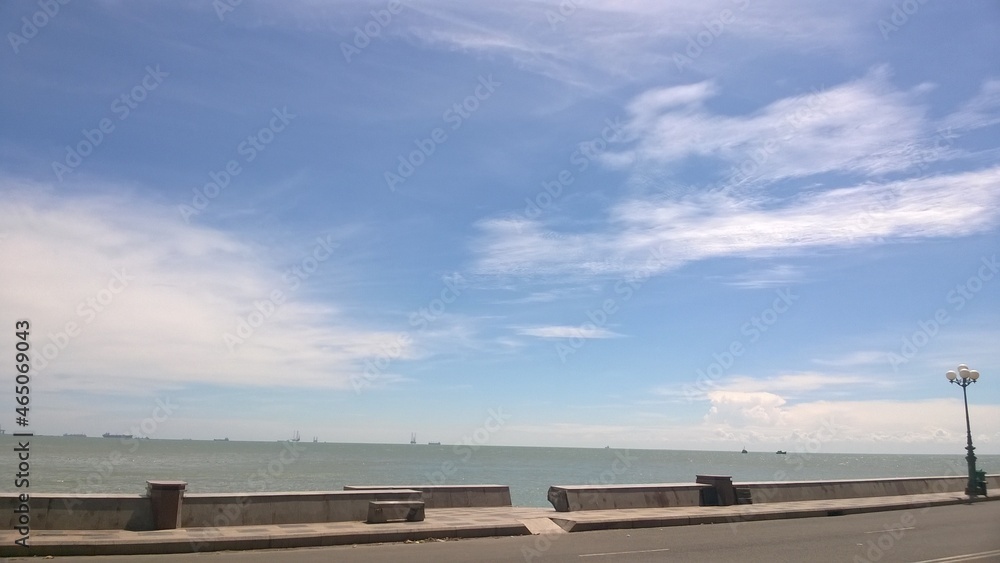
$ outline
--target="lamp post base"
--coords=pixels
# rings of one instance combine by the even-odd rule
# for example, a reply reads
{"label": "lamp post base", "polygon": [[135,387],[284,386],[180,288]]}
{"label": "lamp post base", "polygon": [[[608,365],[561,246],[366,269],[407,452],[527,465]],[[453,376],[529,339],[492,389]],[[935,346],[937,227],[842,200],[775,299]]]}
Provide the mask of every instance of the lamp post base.
{"label": "lamp post base", "polygon": [[971,499],[975,499],[979,492],[979,487],[977,482],[976,467],[976,457],[973,452],[974,449],[971,445],[967,447],[968,453],[966,458],[968,465],[968,478],[967,487],[965,492]]}

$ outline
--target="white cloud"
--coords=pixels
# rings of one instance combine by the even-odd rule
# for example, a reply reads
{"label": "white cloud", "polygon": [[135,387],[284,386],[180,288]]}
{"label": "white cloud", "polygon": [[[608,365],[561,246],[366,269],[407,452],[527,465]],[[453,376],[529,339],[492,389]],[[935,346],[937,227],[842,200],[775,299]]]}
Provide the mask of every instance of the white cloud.
{"label": "white cloud", "polygon": [[713,424],[722,424],[735,427],[760,426],[773,426],[784,425],[784,412],[780,407],[786,403],[785,399],[773,393],[764,392],[711,391],[707,395],[712,404],[708,413],[705,418],[706,422]]}
{"label": "white cloud", "polygon": [[[965,435],[962,401],[952,399],[930,399],[914,401],[890,400],[850,401],[821,401],[797,404],[785,410],[785,423],[800,428],[816,427],[825,420],[830,420],[837,430],[829,440],[839,442],[859,441],[868,443],[886,441],[905,443],[961,443],[960,437]],[[996,436],[1000,436],[1000,405],[970,405],[970,415],[976,422],[977,440],[990,449],[995,449]]]}
{"label": "white cloud", "polygon": [[838,357],[830,359],[813,359],[812,361],[816,364],[835,367],[853,367],[867,365],[885,365],[887,354],[885,351],[866,350],[852,352]]}
{"label": "white cloud", "polygon": [[[501,4],[441,1],[403,4],[403,9],[381,30],[379,40],[410,40],[439,50],[468,52],[488,58],[504,57],[519,67],[586,92],[605,90],[628,80],[645,80],[663,74],[663,68],[676,69],[674,53],[681,54],[697,34],[716,32],[711,45],[697,56],[697,67],[714,75],[718,65],[738,64],[746,38],[758,44],[853,49],[866,38],[879,7],[872,3],[856,1],[848,9],[839,4],[836,9],[785,0],[707,0],[695,3],[679,0],[630,0],[606,3],[523,0],[510,0]],[[226,18],[226,25],[252,27],[271,26],[307,32],[330,34],[350,40],[355,33],[354,29],[372,18],[370,11],[384,9],[385,4],[336,5],[325,0],[281,6],[244,4]],[[729,24],[717,24],[726,10]]]}
{"label": "white cloud", "polygon": [[870,175],[904,170],[942,150],[935,147],[919,92],[899,92],[890,87],[888,69],[880,68],[861,79],[832,88],[778,100],[750,114],[737,116],[714,113],[704,107],[702,103],[720,92],[707,83],[668,87],[643,93],[629,105],[630,119],[624,128],[637,145],[623,154],[608,153],[608,163],[635,160],[667,167],[691,155],[715,157],[726,163],[728,184],[797,178],[828,172]]}
{"label": "white cloud", "polygon": [[723,282],[729,285],[747,289],[755,289],[777,287],[786,287],[795,283],[802,283],[803,273],[801,269],[787,264],[782,264],[773,267],[736,274],[733,279]]}
{"label": "white cloud", "polygon": [[[713,27],[720,38],[752,39],[759,43],[846,47],[857,44],[860,29],[869,24],[872,7],[864,3],[855,3],[852,9],[827,10],[786,0],[711,0],[695,3],[678,0],[629,0],[613,3],[584,3],[513,1],[494,6],[481,4],[426,4],[419,9],[429,18],[407,21],[407,32],[428,42],[451,49],[474,50],[489,55],[508,56],[523,67],[564,82],[596,88],[607,87],[607,81],[594,76],[614,76],[627,79],[649,76],[650,69],[675,68],[674,53],[684,53],[689,40]],[[710,66],[739,50],[714,37],[712,44],[700,54],[699,64]],[[724,11],[729,11],[728,24],[718,24]]]}
{"label": "white cloud", "polygon": [[728,392],[742,392],[746,393],[761,392],[766,392],[770,390],[780,390],[784,393],[799,393],[816,391],[848,386],[871,385],[870,379],[861,376],[849,375],[833,375],[811,372],[802,372],[763,378],[754,378],[742,376],[729,377],[718,386],[720,390]]}
{"label": "white cloud", "polygon": [[[954,398],[928,399],[911,401],[879,398],[865,399],[829,400],[835,390],[864,390],[866,394],[878,393],[878,384],[870,378],[860,376],[801,373],[760,379],[741,377],[730,378],[717,388],[705,393],[710,404],[703,423],[718,436],[754,442],[778,443],[819,438],[822,442],[837,443],[839,448],[856,441],[865,444],[889,442],[900,444],[940,444],[954,442],[964,434],[964,421],[961,402]],[[1000,405],[970,405],[970,416],[975,419],[979,440],[992,449],[1000,431]],[[790,400],[794,396],[811,397],[806,400]]]}
{"label": "white cloud", "polygon": [[793,255],[809,249],[865,245],[888,240],[964,236],[993,229],[1000,214],[1000,191],[996,190],[1000,167],[977,171],[897,181],[883,184],[868,183],[822,191],[806,191],[777,202],[764,198],[743,198],[718,192],[697,194],[673,200],[631,199],[616,206],[603,232],[575,233],[556,239],[543,235],[547,231],[537,222],[520,219],[491,219],[480,222],[476,271],[493,275],[553,275],[602,276],[651,275],[673,269],[689,262],[715,257],[738,256],[768,257]]}
{"label": "white cloud", "polygon": [[717,93],[717,89],[712,82],[708,81],[703,82],[650,90],[638,96],[628,104],[627,109],[631,119],[629,126],[633,131],[643,131],[649,120],[658,118],[660,113],[666,111],[684,111],[687,107],[688,111],[700,110],[701,104]]}
{"label": "white cloud", "polygon": [[964,131],[992,126],[1000,123],[1000,79],[992,79],[984,82],[978,94],[960,107],[954,112],[944,118],[940,126],[941,129],[953,128],[959,131]]}
{"label": "white cloud", "polygon": [[[393,350],[403,360],[411,355],[411,343],[399,341],[400,334],[361,328],[329,302],[317,303],[298,293],[282,275],[284,268],[311,255],[317,242],[309,240],[300,248],[279,253],[214,229],[184,223],[175,207],[149,204],[130,196],[52,196],[12,179],[3,180],[7,192],[0,205],[7,237],[0,245],[0,259],[5,263],[0,308],[31,320],[37,369],[46,374],[37,381],[49,390],[85,390],[127,393],[140,389],[205,385],[350,388],[350,376],[362,373],[361,361]],[[237,329],[240,318],[256,324],[259,309],[269,316],[240,346],[228,347],[223,335],[241,336]],[[320,259],[315,276],[335,268],[337,250],[333,248],[325,265]],[[267,303],[279,291],[284,303]],[[393,378],[391,367],[384,375],[386,382]]]}
{"label": "white cloud", "polygon": [[[495,301],[499,304],[525,304],[546,303],[553,302],[558,300],[590,295],[596,291],[599,291],[600,287],[580,286],[564,287],[532,292],[523,297],[502,299]],[[508,288],[512,290],[515,288]]]}
{"label": "white cloud", "polygon": [[[637,419],[655,418],[659,424],[650,424],[644,420],[635,423],[601,424],[567,421],[545,424],[522,423],[505,428],[505,439],[518,444],[551,443],[552,436],[558,436],[562,442],[598,447],[607,443],[619,448],[631,447],[665,449],[727,450],[736,451],[740,448],[819,453],[847,452],[864,453],[961,453],[965,442],[965,429],[962,403],[959,399],[824,401],[790,403],[778,394],[763,392],[719,392],[702,421],[696,423],[668,421],[661,416],[648,417],[637,411]],[[994,454],[1000,451],[1000,405],[970,405],[977,454]]]}
{"label": "white cloud", "polygon": [[525,327],[520,327],[516,329],[518,334],[543,338],[554,338],[567,339],[572,338],[595,339],[602,339],[620,337],[621,335],[607,329],[598,327],[555,325],[549,326]]}
{"label": "white cloud", "polygon": [[[866,245],[901,239],[964,236],[992,229],[1000,212],[1000,193],[995,189],[1000,167],[936,174],[926,172],[928,163],[963,156],[953,145],[953,133],[942,143],[942,134],[926,116],[923,86],[904,93],[891,87],[888,69],[878,68],[862,78],[821,92],[784,98],[745,116],[714,114],[703,103],[719,92],[709,81],[651,90],[637,96],[628,106],[631,118],[625,129],[632,148],[602,155],[606,165],[641,162],[629,172],[641,190],[610,207],[605,224],[593,230],[556,233],[539,219],[491,218],[480,221],[475,270],[489,275],[546,276],[574,274],[572,281],[598,276],[653,275],[694,261],[723,256],[766,257],[794,255],[809,249]],[[712,157],[734,167],[720,187],[709,189],[673,190],[668,170],[692,156]],[[987,83],[981,94],[952,115],[984,116],[993,83]],[[772,282],[760,280],[795,277],[795,273],[787,268],[744,283],[751,288]],[[783,184],[808,177],[810,182],[791,191]]]}

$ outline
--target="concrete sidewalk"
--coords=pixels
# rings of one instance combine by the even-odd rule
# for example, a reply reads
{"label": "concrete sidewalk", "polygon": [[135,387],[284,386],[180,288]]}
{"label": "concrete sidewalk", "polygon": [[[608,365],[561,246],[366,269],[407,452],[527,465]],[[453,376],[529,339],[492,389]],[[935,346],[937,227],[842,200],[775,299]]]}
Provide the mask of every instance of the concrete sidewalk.
{"label": "concrete sidewalk", "polygon": [[966,496],[954,492],[900,496],[805,501],[719,507],[688,507],[557,512],[552,509],[514,507],[427,509],[425,521],[370,524],[359,522],[343,522],[184,529],[136,532],[116,530],[32,530],[27,549],[13,544],[19,537],[16,531],[0,532],[0,556],[63,555],[121,555],[183,553],[234,550],[289,548],[444,539],[576,532],[594,530],[727,523],[734,525],[749,521],[838,515],[880,511],[913,509],[969,502]]}

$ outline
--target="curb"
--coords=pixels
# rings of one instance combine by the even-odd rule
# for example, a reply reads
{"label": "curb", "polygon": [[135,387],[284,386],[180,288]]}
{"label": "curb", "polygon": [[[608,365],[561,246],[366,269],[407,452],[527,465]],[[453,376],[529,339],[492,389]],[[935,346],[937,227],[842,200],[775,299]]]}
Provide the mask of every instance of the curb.
{"label": "curb", "polygon": [[[909,501],[869,506],[852,506],[816,508],[812,507],[798,509],[785,507],[771,511],[763,510],[733,515],[659,516],[636,516],[588,521],[578,521],[567,518],[551,518],[561,527],[568,532],[580,532],[619,529],[663,527],[710,524],[738,524],[746,522],[800,518],[823,517],[924,508],[961,504],[969,504],[968,499],[958,497],[951,499],[920,501]],[[1000,500],[1000,497],[988,497],[976,501]],[[766,507],[766,504],[750,505]]]}
{"label": "curb", "polygon": [[509,536],[531,535],[530,531],[523,523],[510,525],[457,527],[449,526],[429,526],[411,529],[374,530],[370,533],[340,532],[298,532],[254,535],[250,534],[243,538],[225,537],[206,537],[196,532],[188,537],[158,538],[149,536],[159,532],[137,532],[146,536],[123,540],[119,538],[83,539],[67,542],[61,537],[53,535],[32,543],[27,548],[13,547],[6,545],[0,547],[0,557],[27,556],[68,556],[172,554],[295,548],[414,541],[451,538],[456,539]]}

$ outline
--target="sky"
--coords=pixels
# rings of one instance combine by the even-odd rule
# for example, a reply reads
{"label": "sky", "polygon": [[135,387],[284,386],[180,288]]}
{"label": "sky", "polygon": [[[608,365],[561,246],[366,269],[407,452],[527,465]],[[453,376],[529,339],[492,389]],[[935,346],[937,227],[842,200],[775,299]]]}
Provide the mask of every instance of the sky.
{"label": "sky", "polygon": [[[192,2],[6,1],[0,8],[0,282],[0,348],[14,360],[17,321],[29,321],[32,359],[29,428],[37,434],[126,432],[156,438],[275,440],[300,435],[329,442],[405,443],[410,440],[494,445],[965,454],[963,394],[944,374],[964,362],[983,376],[967,389],[974,442],[979,454],[1000,454],[1000,6],[979,1],[619,0]],[[1,426],[16,427],[11,392]]]}

